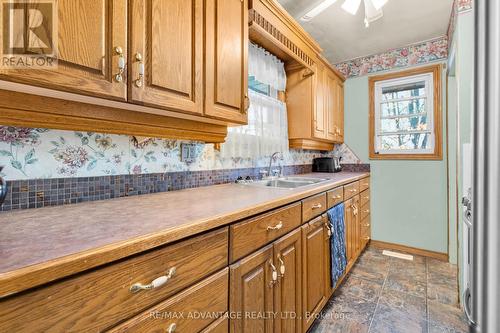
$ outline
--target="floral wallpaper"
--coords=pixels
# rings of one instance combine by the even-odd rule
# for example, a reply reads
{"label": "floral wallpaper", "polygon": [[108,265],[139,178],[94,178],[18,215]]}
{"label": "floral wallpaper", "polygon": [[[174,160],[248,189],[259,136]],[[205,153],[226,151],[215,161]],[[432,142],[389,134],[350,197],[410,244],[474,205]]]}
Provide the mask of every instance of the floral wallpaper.
{"label": "floral wallpaper", "polygon": [[471,10],[473,7],[473,1],[471,0],[458,0],[458,12],[462,12],[464,11]]}
{"label": "floral wallpaper", "polygon": [[347,78],[352,77],[361,76],[381,71],[386,71],[409,66],[422,64],[446,59],[448,55],[448,44],[446,36],[436,39],[408,46],[369,56],[353,59],[342,63],[336,64],[337,69]]}
{"label": "floral wallpaper", "polygon": [[[0,166],[5,166],[1,175],[8,180],[20,180],[40,178],[81,177],[127,174],[139,174],[180,171],[193,171],[258,167],[266,166],[270,158],[264,156],[256,160],[244,159],[236,157],[228,158],[222,158],[211,144],[196,143],[196,157],[193,163],[185,163],[180,159],[182,141],[150,138],[139,143],[132,137],[124,135],[112,135],[89,132],[78,132],[33,128],[22,128],[7,126],[0,126]],[[292,165],[311,164],[313,158],[335,154],[344,155],[344,163],[358,163],[359,159],[343,144],[333,152],[326,153],[314,151],[290,150],[284,153],[284,165]]]}

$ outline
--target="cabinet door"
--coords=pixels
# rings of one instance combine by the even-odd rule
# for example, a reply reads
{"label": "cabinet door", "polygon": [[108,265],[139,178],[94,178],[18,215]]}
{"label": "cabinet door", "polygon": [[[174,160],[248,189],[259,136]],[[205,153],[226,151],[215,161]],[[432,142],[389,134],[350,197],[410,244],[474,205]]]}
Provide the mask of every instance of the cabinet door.
{"label": "cabinet door", "polygon": [[325,116],[325,111],[326,107],[325,103],[326,85],[325,83],[326,69],[321,63],[317,63],[317,69],[315,75],[315,104],[313,112],[313,137],[321,139],[327,139],[327,120]]}
{"label": "cabinet door", "polygon": [[280,276],[275,288],[274,299],[274,310],[277,314],[274,324],[274,333],[282,332],[285,333],[302,332],[302,327],[301,321],[299,315],[302,309],[302,295],[301,291],[302,287],[301,283],[302,273],[302,252],[301,245],[302,237],[300,228],[277,240],[274,244],[274,259]]}
{"label": "cabinet door", "polygon": [[[277,266],[273,260],[273,248],[271,244],[264,248],[245,258],[234,264],[230,268],[230,309],[231,313],[242,313],[241,317],[231,319],[230,332],[245,332],[249,333],[258,332],[273,332],[273,317],[265,318],[261,314],[271,313],[273,311],[273,294],[275,286],[272,278],[273,268]],[[244,314],[253,314],[251,313],[260,314],[254,318]]]}
{"label": "cabinet door", "polygon": [[134,103],[193,113],[202,113],[203,101],[203,0],[131,0],[130,66],[130,77],[129,81],[130,99]]}
{"label": "cabinet door", "polygon": [[248,95],[248,68],[247,64],[248,50],[248,0],[205,0],[205,32],[206,40],[205,45],[206,67],[205,72],[206,78],[205,115],[232,122],[247,123]]}
{"label": "cabinet door", "polygon": [[336,142],[344,142],[344,84],[338,77],[335,81],[335,97],[336,95],[334,106],[334,115],[336,130]]}
{"label": "cabinet door", "polygon": [[334,73],[327,69],[326,79],[325,100],[325,116],[327,120],[327,139],[333,141],[337,141],[339,132],[337,124],[338,120],[337,116],[338,108],[337,78]]}
{"label": "cabinet door", "polygon": [[303,331],[307,331],[315,319],[315,315],[319,313],[327,300],[327,294],[325,278],[326,276],[325,240],[326,236],[325,221],[325,216],[320,216],[302,227],[303,268],[302,283],[302,291],[303,295],[302,299]]}
{"label": "cabinet door", "polygon": [[[125,100],[127,91],[125,72],[119,80],[115,80],[116,76],[119,72],[120,55],[126,58],[127,52],[127,0],[58,0],[58,46],[58,67],[53,69],[18,69],[0,70],[1,79],[54,89],[119,100]],[[125,58],[121,63],[125,64]]]}
{"label": "cabinet door", "polygon": [[361,244],[362,239],[361,234],[361,225],[360,216],[361,208],[359,204],[360,200],[360,197],[361,196],[357,195],[352,198],[353,204],[353,212],[352,223],[354,230],[354,243],[355,247],[354,252],[355,260],[359,254],[361,250],[362,245]]}
{"label": "cabinet door", "polygon": [[345,223],[345,228],[346,250],[346,255],[348,264],[350,264],[352,261],[353,256],[352,251],[353,246],[352,237],[353,212],[352,199],[348,199],[350,200],[345,201],[345,219],[344,217]]}

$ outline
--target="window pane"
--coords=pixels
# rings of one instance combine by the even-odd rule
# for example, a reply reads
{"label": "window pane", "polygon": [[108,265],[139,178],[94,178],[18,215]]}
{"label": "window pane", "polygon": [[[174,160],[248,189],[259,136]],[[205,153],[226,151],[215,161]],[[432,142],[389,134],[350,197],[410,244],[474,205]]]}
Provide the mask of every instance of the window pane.
{"label": "window pane", "polygon": [[412,83],[408,84],[386,87],[382,89],[382,101],[387,101],[397,99],[402,99],[414,97],[418,97],[425,96],[425,80],[420,82]]}
{"label": "window pane", "polygon": [[381,103],[381,109],[382,110],[381,115],[382,117],[408,115],[426,112],[426,98],[413,100],[405,101],[395,102]]}
{"label": "window pane", "polygon": [[411,117],[390,119],[382,119],[381,124],[380,133],[388,132],[409,131],[419,130],[417,131],[423,131],[428,130],[427,116],[419,116],[415,117]]}
{"label": "window pane", "polygon": [[270,95],[270,86],[266,84],[259,82],[261,81],[256,80],[254,76],[249,76],[248,79],[248,87],[249,89],[265,95],[268,96]]}
{"label": "window pane", "polygon": [[381,150],[405,150],[426,149],[430,149],[430,136],[429,132],[424,134],[412,134],[398,135],[384,136],[380,137],[381,141]]}

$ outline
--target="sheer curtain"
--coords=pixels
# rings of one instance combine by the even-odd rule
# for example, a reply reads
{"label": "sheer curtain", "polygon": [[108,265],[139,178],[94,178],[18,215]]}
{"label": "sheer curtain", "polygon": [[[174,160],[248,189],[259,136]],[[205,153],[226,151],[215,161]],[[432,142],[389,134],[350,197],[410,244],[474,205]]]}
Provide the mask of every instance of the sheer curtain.
{"label": "sheer curtain", "polygon": [[253,159],[268,156],[277,151],[283,152],[288,150],[288,128],[286,104],[277,99],[277,91],[284,91],[286,87],[286,74],[283,62],[262,48],[250,43],[249,48],[249,76],[253,76],[255,80],[262,84],[269,86],[269,95],[259,93],[249,89],[250,106],[248,112],[248,125],[229,128],[226,141],[221,148],[221,156],[227,158],[235,157]]}

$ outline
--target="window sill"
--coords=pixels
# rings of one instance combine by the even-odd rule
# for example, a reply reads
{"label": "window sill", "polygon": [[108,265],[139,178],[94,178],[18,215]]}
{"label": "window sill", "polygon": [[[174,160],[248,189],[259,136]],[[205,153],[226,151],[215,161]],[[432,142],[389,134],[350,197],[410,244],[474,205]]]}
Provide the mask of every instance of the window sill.
{"label": "window sill", "polygon": [[369,159],[372,160],[437,160],[443,160],[442,154],[443,153],[439,152],[432,154],[387,154],[379,153],[377,154],[370,152]]}

